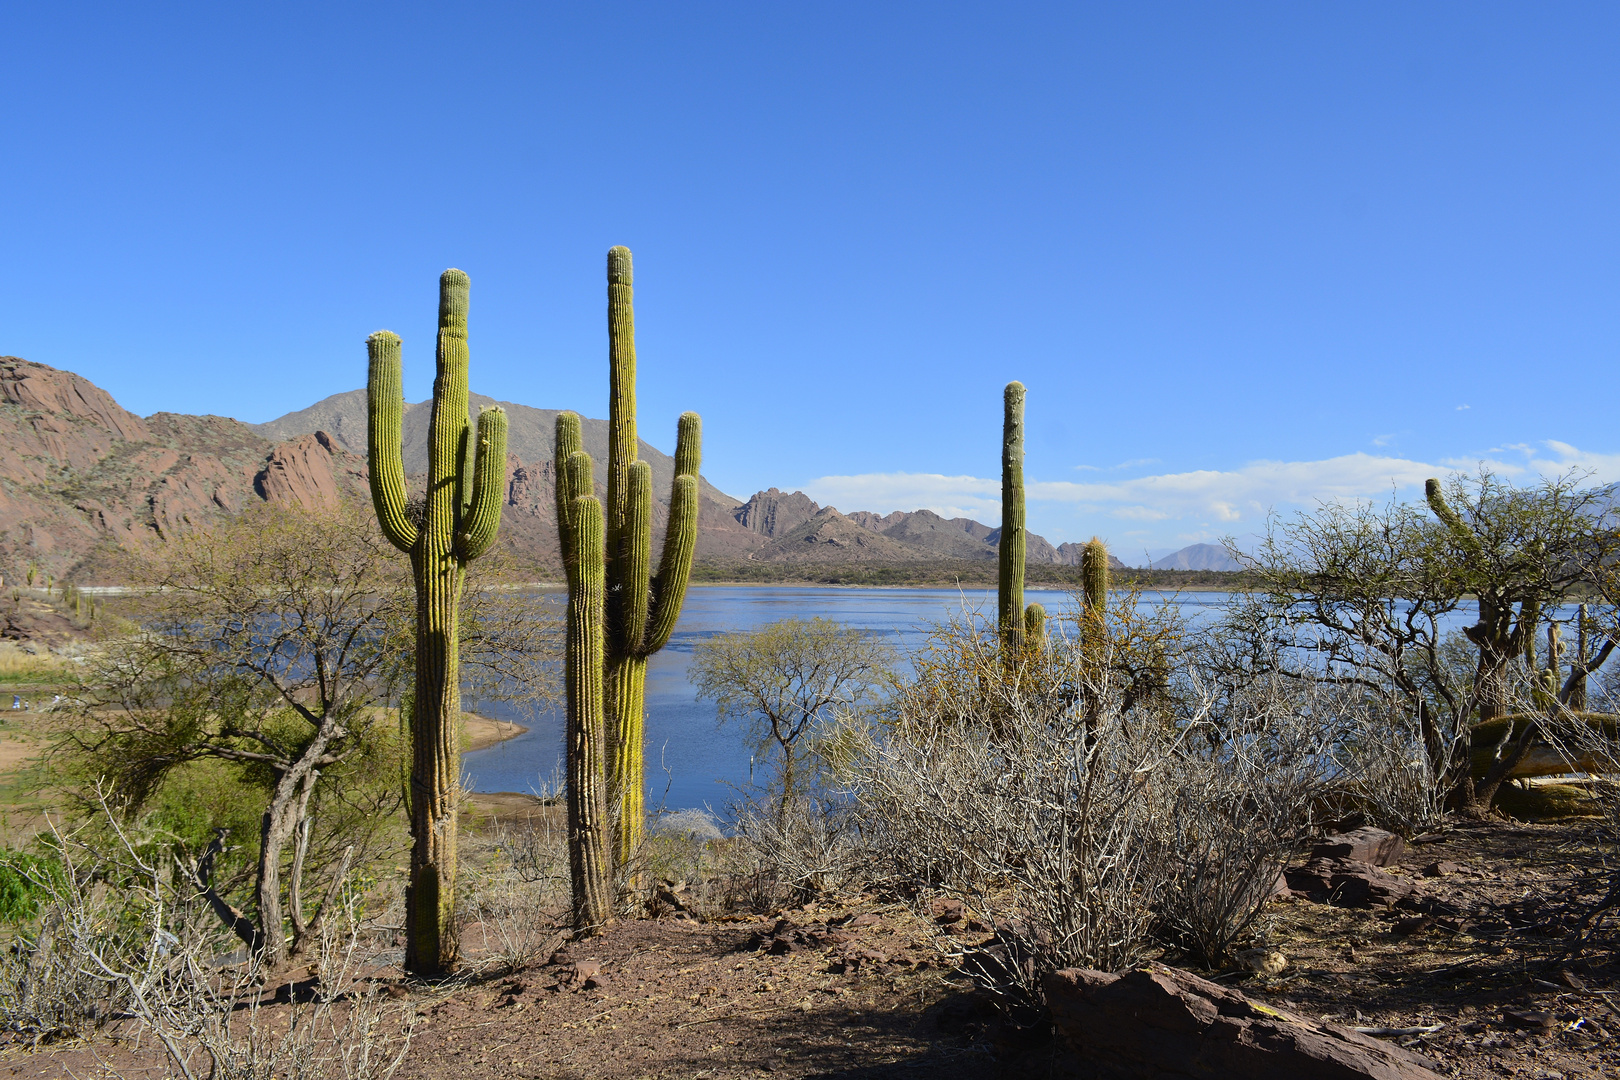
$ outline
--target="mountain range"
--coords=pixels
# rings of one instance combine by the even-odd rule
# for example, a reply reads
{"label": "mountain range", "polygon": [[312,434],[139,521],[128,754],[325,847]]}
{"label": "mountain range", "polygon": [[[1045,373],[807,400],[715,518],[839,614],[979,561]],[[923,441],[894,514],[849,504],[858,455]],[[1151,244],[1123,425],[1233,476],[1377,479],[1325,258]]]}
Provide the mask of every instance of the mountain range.
{"label": "mountain range", "polygon": [[[347,498],[367,499],[366,391],[348,390],[266,423],[161,412],[144,418],[123,409],[109,394],[81,376],[14,357],[0,357],[0,575],[13,582],[31,567],[82,585],[111,579],[115,548],[153,543],[259,500],[280,505],[332,506]],[[880,514],[820,506],[801,492],[763,491],[741,500],[702,482],[697,560],[722,576],[726,566],[778,564],[783,568],[838,565],[979,564],[996,559],[1000,530],[966,518],[945,519],[929,510]],[[560,573],[555,524],[552,442],[556,411],[500,401],[508,415],[508,493],[498,542],[527,576],[555,579]],[[407,473],[419,488],[425,485],[430,402],[407,405],[403,423],[403,456]],[[661,536],[674,460],[643,440],[639,450],[654,472],[654,533]],[[1081,544],[1054,545],[1030,533],[1026,559],[1031,566],[1077,565]],[[1214,568],[1219,547],[1199,544],[1154,563],[1194,569]],[[600,462],[607,454],[607,422],[584,420],[584,448]],[[473,406],[497,403],[474,393]]]}

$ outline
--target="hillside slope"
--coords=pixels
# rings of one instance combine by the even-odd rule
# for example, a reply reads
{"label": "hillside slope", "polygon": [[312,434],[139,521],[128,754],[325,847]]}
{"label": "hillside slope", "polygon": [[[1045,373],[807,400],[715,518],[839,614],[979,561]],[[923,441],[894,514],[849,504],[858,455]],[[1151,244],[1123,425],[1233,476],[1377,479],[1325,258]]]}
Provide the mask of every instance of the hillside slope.
{"label": "hillside slope", "polygon": [[[56,578],[86,584],[112,580],[112,552],[121,546],[141,547],[260,501],[283,505],[331,506],[345,499],[368,500],[365,391],[343,392],[265,424],[249,424],[223,417],[159,413],[145,419],[123,409],[107,392],[75,374],[13,357],[0,357],[0,575],[12,581],[34,566]],[[999,530],[967,518],[945,519],[931,511],[843,514],[798,492],[762,491],[741,502],[702,482],[697,560],[711,569],[775,564],[782,567],[883,566],[904,577],[903,566],[981,566],[996,559]],[[523,580],[556,579],[561,573],[556,534],[552,438],[557,411],[501,402],[509,417],[507,498],[498,542]],[[418,493],[425,487],[430,402],[406,406],[402,451],[409,480]],[[641,453],[653,470],[655,548],[660,547],[674,465],[669,456],[642,440]],[[1079,563],[1080,545],[1053,545],[1031,533],[1026,556],[1031,566],[1071,566]],[[600,461],[606,457],[607,423],[584,419],[585,448]],[[474,407],[493,400],[473,394]]]}

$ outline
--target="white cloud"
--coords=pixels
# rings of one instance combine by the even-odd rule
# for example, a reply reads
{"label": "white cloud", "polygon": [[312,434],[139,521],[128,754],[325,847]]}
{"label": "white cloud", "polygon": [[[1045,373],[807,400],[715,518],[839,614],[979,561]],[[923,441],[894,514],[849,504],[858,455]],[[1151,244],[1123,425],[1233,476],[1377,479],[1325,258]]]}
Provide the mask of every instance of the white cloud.
{"label": "white cloud", "polygon": [[[1447,459],[1437,463],[1359,452],[1316,461],[1255,461],[1236,469],[1167,473],[1113,481],[1025,480],[1031,528],[1051,538],[1095,530],[1099,517],[1137,523],[1165,523],[1160,529],[1134,529],[1125,535],[1206,539],[1226,533],[1246,533],[1259,527],[1269,511],[1313,507],[1324,502],[1386,501],[1394,491],[1411,498],[1427,479],[1458,471],[1474,472],[1482,463],[1475,459]],[[989,478],[908,473],[821,477],[804,488],[811,497],[845,510],[864,509],[882,512],[927,508],[946,517],[966,516],[995,525],[1000,517],[1000,481]],[[1620,454],[1595,454],[1555,440],[1540,445],[1500,446],[1484,464],[1504,478],[1528,479],[1582,470],[1598,483],[1620,482]],[[1494,453],[1517,452],[1521,460],[1496,460]]]}

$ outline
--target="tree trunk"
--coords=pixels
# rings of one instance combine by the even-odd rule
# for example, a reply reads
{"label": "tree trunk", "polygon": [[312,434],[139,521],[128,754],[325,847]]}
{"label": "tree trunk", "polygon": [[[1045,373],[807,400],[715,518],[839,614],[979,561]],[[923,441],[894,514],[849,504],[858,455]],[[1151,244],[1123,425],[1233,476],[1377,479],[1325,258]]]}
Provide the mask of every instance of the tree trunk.
{"label": "tree trunk", "polygon": [[285,953],[284,914],[281,901],[280,858],[297,824],[292,806],[280,801],[279,796],[261,818],[261,849],[257,871],[256,900],[258,919],[259,955],[266,969],[273,970],[281,964]]}

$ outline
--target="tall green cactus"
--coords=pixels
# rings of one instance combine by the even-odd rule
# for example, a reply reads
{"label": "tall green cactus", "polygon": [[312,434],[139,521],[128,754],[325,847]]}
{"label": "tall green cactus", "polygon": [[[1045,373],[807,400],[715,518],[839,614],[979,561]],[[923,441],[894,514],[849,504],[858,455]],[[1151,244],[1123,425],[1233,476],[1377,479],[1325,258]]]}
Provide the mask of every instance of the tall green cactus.
{"label": "tall green cactus", "polygon": [[1081,571],[1086,610],[1098,618],[1104,617],[1107,611],[1109,584],[1109,554],[1105,543],[1095,535],[1082,549],[1081,560]]}
{"label": "tall green cactus", "polygon": [[569,588],[566,642],[566,739],[568,832],[575,929],[585,933],[606,923],[611,913],[610,876],[605,785],[604,618],[606,593],[604,515],[594,491],[591,459],[583,450],[579,415],[565,411],[557,417],[554,461],[560,542]]}
{"label": "tall green cactus", "polygon": [[610,384],[606,532],[606,716],[608,793],[615,833],[614,860],[623,867],[640,845],[644,828],[644,703],[647,659],[668,642],[683,604],[697,538],[701,425],[697,413],[685,412],[679,419],[673,487],[662,554],[656,575],[651,571],[651,466],[639,459],[635,396],[636,373],[631,252],[621,246],[610,249],[607,260]]}
{"label": "tall green cactus", "polygon": [[1023,477],[1025,388],[1021,382],[1014,381],[1007,384],[1004,391],[1004,421],[1002,451],[1002,520],[998,546],[998,629],[1004,654],[1011,660],[1022,652],[1025,636],[1024,583],[1026,559],[1025,501]]}
{"label": "tall green cactus", "polygon": [[469,282],[465,273],[452,268],[441,275],[436,377],[429,433],[429,482],[420,518],[411,512],[401,451],[403,407],[400,337],[383,330],[369,336],[368,418],[370,485],[378,521],[387,539],[411,558],[417,601],[410,807],[413,846],[406,906],[406,969],[418,975],[438,975],[453,967],[458,953],[453,916],[457,850],[456,816],[459,790],[459,605],[466,564],[484,553],[496,539],[505,493],[507,422],[504,410],[493,406],[479,412],[474,445],[469,445],[467,321]]}
{"label": "tall green cactus", "polygon": [[1027,540],[1023,471],[1025,386],[1013,380],[1004,389],[1004,419],[1002,453],[1002,522],[998,544],[998,631],[1004,655],[1009,665],[1015,664],[1028,644],[1035,644],[1044,638],[1045,612],[1040,604],[1024,605],[1024,592]]}

